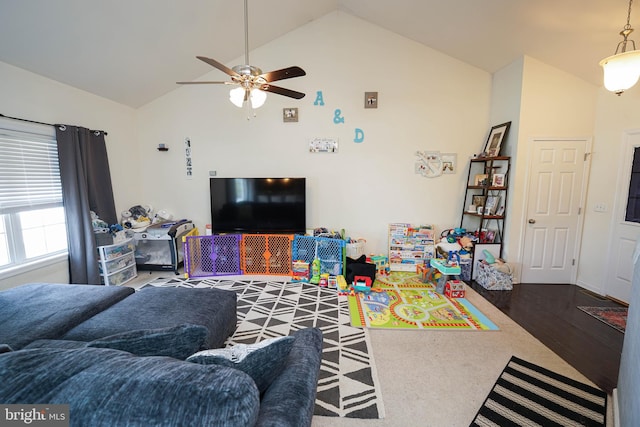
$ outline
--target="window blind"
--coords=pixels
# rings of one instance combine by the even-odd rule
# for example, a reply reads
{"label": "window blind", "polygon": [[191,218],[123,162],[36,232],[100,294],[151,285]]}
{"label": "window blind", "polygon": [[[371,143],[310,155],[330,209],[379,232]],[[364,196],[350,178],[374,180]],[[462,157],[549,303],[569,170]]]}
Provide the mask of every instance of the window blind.
{"label": "window blind", "polygon": [[62,193],[56,140],[54,131],[38,133],[19,130],[0,128],[0,214],[31,209],[62,205]]}

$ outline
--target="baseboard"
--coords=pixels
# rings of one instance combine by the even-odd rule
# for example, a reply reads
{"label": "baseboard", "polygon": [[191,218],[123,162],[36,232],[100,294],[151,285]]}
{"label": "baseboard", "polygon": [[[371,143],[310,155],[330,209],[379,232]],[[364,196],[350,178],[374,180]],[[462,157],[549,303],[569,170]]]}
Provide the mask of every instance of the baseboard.
{"label": "baseboard", "polygon": [[612,394],[612,401],[613,423],[614,427],[620,427],[619,407],[618,404],[618,392],[617,388],[614,388]]}

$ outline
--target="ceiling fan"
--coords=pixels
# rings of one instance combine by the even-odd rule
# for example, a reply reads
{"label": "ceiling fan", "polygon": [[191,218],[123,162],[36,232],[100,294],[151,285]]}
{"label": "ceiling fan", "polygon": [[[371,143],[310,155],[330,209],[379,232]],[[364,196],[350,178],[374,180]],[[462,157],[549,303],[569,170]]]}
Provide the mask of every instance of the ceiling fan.
{"label": "ceiling fan", "polygon": [[202,56],[196,56],[197,58],[218,69],[230,76],[232,81],[205,81],[177,82],[177,84],[222,84],[239,86],[230,91],[230,101],[238,107],[242,107],[244,103],[250,100],[252,108],[258,108],[264,104],[268,92],[296,99],[304,98],[304,93],[272,85],[271,82],[307,75],[305,71],[297,66],[290,67],[263,73],[261,69],[255,66],[249,65],[248,32],[248,0],[244,0],[244,9],[245,49],[245,65],[238,65],[230,68],[213,59]]}

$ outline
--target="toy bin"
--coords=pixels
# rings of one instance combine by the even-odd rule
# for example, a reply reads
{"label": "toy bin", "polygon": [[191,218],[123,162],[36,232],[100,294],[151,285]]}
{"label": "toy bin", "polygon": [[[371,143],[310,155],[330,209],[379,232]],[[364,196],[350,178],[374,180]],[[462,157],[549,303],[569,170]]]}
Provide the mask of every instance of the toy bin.
{"label": "toy bin", "polygon": [[241,270],[246,274],[285,275],[292,276],[292,243],[294,239],[294,235],[244,234],[241,241]]}
{"label": "toy bin", "polygon": [[365,245],[366,241],[363,239],[359,239],[352,243],[346,243],[345,248],[346,256],[352,259],[356,259],[365,254]]}
{"label": "toy bin", "polygon": [[488,264],[482,262],[478,264],[478,274],[476,278],[476,282],[486,289],[489,290],[512,290],[513,288],[511,274],[504,273],[497,270],[489,264]]}
{"label": "toy bin", "polygon": [[470,258],[461,258],[460,261],[460,269],[461,267],[460,279],[466,282],[470,282],[472,277],[472,261],[474,261]]}
{"label": "toy bin", "polygon": [[185,263],[185,276],[189,278],[204,277],[224,275],[238,275],[242,273],[240,266],[240,249],[241,235],[237,234],[222,235],[188,236],[184,239]]}

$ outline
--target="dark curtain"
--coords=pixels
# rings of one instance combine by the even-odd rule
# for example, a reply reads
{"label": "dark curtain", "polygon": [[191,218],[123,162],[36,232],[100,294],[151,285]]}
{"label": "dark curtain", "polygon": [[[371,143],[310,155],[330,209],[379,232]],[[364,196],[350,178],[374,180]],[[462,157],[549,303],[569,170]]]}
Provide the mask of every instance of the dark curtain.
{"label": "dark curtain", "polygon": [[90,211],[94,211],[100,218],[109,224],[116,224],[117,220],[104,135],[103,131],[92,131],[85,128],[67,125],[56,125],[56,132],[63,198],[67,226],[70,284],[100,284],[96,244],[94,236]]}

